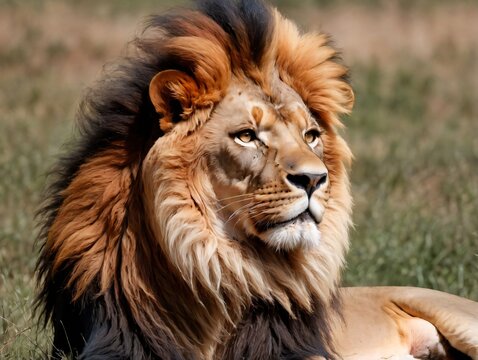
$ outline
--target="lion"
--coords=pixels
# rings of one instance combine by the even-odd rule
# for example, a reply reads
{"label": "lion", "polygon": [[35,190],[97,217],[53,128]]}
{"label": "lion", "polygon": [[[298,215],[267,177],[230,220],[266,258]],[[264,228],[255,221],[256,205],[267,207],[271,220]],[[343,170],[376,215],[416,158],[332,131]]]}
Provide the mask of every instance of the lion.
{"label": "lion", "polygon": [[350,113],[355,98],[348,79],[348,71],[327,35],[320,33],[301,34],[295,25],[260,0],[203,0],[190,10],[182,9],[151,18],[144,33],[134,42],[134,51],[106,75],[86,96],[78,115],[82,133],[54,170],[55,177],[43,210],[42,247],[38,264],[39,294],[37,299],[46,323],[51,322],[54,330],[52,358],[66,355],[81,359],[232,359],[373,358],[408,355],[420,358],[477,355],[477,303],[429,290],[393,288],[340,288],[340,276],[347,250],[352,203],[347,172],[353,154],[340,134],[340,115]]}

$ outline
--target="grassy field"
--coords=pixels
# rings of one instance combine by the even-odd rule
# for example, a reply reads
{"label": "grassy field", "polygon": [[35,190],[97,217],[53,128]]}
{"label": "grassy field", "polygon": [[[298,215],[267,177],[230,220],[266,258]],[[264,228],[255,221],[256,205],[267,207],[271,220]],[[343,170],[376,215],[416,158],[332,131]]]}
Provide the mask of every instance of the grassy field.
{"label": "grassy field", "polygon": [[[351,69],[357,101],[353,115],[343,120],[347,125],[346,136],[356,157],[352,170],[355,228],[352,233],[352,246],[345,275],[345,284],[362,285],[396,284],[432,287],[478,300],[478,38],[478,3],[470,1],[424,1],[415,6],[407,7],[410,2],[382,2],[370,0],[360,4],[343,1],[334,6],[328,1],[311,1],[289,9],[287,0],[279,3],[285,12],[307,29],[322,29],[333,34]],[[1,0],[0,8],[0,358],[13,359],[45,358],[50,341],[49,330],[39,330],[32,319],[31,305],[34,292],[33,272],[38,250],[34,244],[36,233],[34,214],[40,200],[48,169],[61,151],[61,145],[72,135],[74,114],[83,92],[101,73],[102,64],[120,56],[126,43],[139,30],[142,17],[158,7],[153,0],[143,0],[132,6],[130,1],[117,1],[114,5],[84,0],[72,2]],[[163,2],[159,9],[169,5]]]}

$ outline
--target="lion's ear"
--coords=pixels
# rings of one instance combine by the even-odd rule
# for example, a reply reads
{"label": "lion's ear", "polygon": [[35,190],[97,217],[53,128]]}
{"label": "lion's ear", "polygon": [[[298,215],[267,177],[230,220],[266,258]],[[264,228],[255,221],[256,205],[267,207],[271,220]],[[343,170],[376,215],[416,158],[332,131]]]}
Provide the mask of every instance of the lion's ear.
{"label": "lion's ear", "polygon": [[175,123],[188,118],[192,114],[194,106],[194,102],[199,96],[197,83],[192,77],[182,71],[174,70],[164,70],[154,76],[150,83],[149,90],[149,95],[152,103],[157,113],[162,115],[160,122],[161,131],[167,132],[173,127]]}

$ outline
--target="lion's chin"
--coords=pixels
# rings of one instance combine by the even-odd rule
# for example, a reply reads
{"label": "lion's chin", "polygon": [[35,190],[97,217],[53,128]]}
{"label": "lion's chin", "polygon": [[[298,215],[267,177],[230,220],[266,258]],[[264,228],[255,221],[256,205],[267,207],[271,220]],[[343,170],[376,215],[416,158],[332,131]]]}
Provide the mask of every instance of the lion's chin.
{"label": "lion's chin", "polygon": [[316,223],[308,213],[304,213],[305,215],[299,216],[292,220],[285,223],[279,224],[259,233],[258,237],[269,246],[277,250],[290,251],[299,248],[310,248],[318,246],[321,238],[321,234]]}

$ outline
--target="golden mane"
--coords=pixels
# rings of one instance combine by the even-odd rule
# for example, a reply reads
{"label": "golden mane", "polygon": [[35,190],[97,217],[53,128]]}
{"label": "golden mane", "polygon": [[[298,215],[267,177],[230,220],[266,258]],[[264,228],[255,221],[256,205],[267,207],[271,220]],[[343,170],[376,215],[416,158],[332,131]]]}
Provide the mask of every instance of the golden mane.
{"label": "golden mane", "polygon": [[[295,26],[261,1],[200,1],[196,10],[184,10],[152,18],[143,36],[135,41],[135,53],[105,77],[84,101],[79,116],[82,133],[77,143],[56,168],[57,178],[51,187],[43,213],[45,218],[41,234],[42,249],[38,267],[40,283],[39,305],[43,307],[46,321],[52,320],[55,330],[55,353],[72,352],[85,358],[99,354],[112,357],[122,353],[124,358],[238,358],[251,356],[296,354],[329,356],[333,352],[328,335],[328,317],[336,300],[336,290],[348,241],[351,203],[345,166],[351,159],[350,151],[335,129],[341,125],[338,115],[349,111],[353,103],[353,93],[346,79],[347,72],[325,34],[300,34]],[[277,77],[296,91],[327,131],[324,141],[324,160],[330,173],[331,199],[321,227],[325,240],[320,249],[298,250],[287,254],[266,249],[240,246],[229,238],[216,214],[215,197],[207,178],[207,167],[202,158],[207,149],[197,132],[223,97],[231,79],[250,79],[272,97],[272,78]],[[153,77],[164,70],[176,70],[185,75],[177,82],[165,82],[162,90],[181,104],[182,113],[176,113],[172,102],[169,113],[157,114],[148,92]],[[254,337],[267,336],[246,327],[261,317],[279,322],[270,349],[254,346]],[[158,162],[164,171],[157,171]]]}

